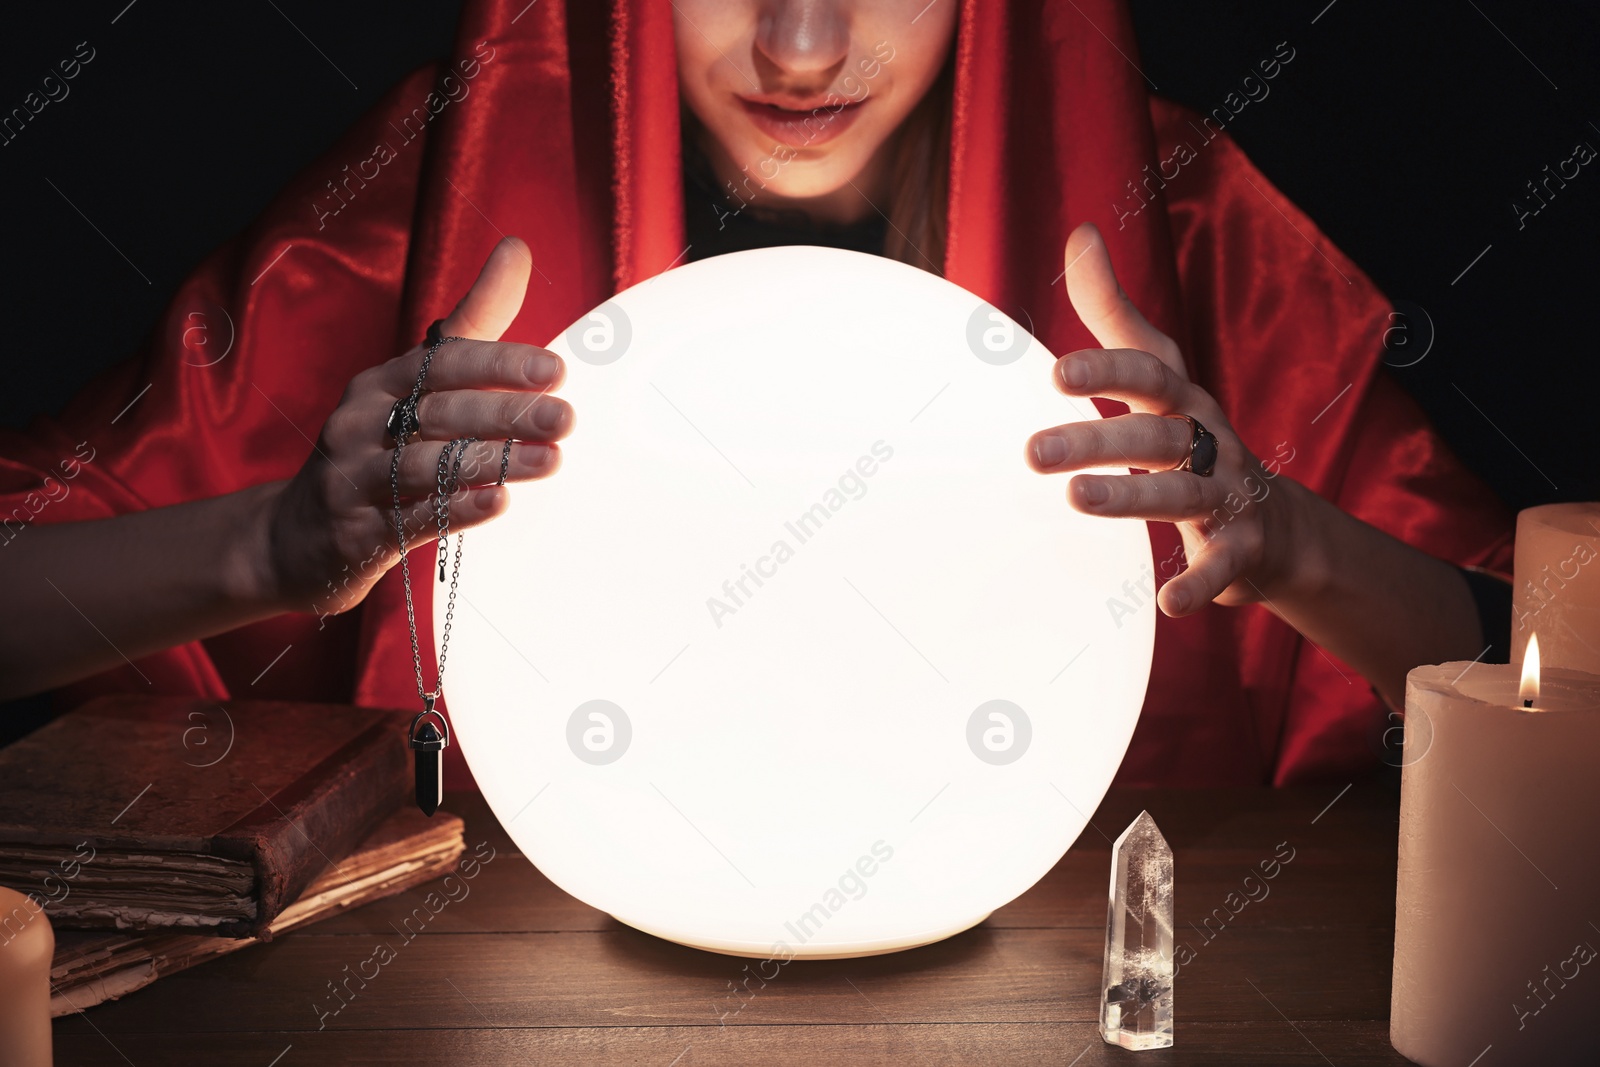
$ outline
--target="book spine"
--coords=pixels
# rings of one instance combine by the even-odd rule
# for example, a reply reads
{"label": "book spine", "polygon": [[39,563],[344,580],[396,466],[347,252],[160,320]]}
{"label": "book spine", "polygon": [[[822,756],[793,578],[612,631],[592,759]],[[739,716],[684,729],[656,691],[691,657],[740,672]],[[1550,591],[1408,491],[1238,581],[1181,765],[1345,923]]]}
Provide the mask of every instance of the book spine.
{"label": "book spine", "polygon": [[222,936],[270,938],[269,924],[325,869],[333,867],[404,802],[410,791],[410,768],[402,712],[373,725],[212,839],[217,852],[251,857],[257,873],[257,911],[254,919],[225,924],[217,930]]}

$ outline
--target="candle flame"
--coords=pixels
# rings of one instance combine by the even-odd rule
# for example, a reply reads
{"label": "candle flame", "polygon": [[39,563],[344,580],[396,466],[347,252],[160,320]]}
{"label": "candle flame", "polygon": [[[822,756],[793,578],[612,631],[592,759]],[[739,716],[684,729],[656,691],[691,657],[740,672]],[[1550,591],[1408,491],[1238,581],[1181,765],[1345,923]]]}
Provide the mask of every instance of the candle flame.
{"label": "candle flame", "polygon": [[1531,634],[1525,652],[1522,669],[1519,696],[1526,706],[1533,702],[1537,702],[1540,691],[1540,661],[1537,634]]}

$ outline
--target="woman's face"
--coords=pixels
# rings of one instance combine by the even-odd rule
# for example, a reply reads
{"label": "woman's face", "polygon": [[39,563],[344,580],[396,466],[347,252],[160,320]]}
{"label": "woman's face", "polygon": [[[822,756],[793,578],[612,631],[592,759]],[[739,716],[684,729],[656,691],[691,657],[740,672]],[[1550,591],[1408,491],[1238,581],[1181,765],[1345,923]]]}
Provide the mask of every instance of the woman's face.
{"label": "woman's face", "polygon": [[958,0],[696,0],[673,0],[681,96],[711,136],[706,148],[719,175],[745,199],[860,200],[885,174],[892,134],[923,96],[943,65],[954,34]]}

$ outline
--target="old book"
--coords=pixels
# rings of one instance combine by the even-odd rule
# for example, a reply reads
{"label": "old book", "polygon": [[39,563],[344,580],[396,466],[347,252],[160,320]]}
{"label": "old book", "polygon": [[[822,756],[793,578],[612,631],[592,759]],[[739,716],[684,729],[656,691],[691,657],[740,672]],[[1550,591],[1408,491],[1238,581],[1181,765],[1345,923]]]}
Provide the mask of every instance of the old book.
{"label": "old book", "polygon": [[[396,894],[450,872],[464,850],[462,819],[442,813],[430,819],[412,806],[394,813],[352,853],[325,869],[296,901],[285,908],[269,925],[268,934],[278,934],[315,922],[346,909]],[[165,976],[258,942],[256,938],[227,938],[180,932],[124,933],[109,931],[58,931],[51,976],[53,1016],[69,1015],[141,988]]]}
{"label": "old book", "polygon": [[410,775],[404,712],[304,703],[228,701],[119,695],[97,698],[0,751],[0,883],[36,895],[57,928],[172,929],[223,936],[270,936],[270,924],[332,858],[345,855],[405,801]]}

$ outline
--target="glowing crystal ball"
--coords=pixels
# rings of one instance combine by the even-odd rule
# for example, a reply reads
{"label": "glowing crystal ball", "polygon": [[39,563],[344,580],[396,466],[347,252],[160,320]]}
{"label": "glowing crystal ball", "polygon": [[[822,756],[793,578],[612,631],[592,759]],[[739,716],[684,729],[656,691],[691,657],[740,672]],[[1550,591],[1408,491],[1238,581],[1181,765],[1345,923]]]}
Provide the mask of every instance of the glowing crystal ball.
{"label": "glowing crystal ball", "polygon": [[[1051,355],[1017,323],[963,288],[894,260],[837,250],[792,246],[719,256],[673,269],[616,295],[549,345],[568,362],[563,394],[578,414],[555,477],[513,487],[509,513],[467,537],[446,689],[455,735],[491,808],[527,857],[562,890],[640,930],[702,949],[765,958],[856,956],[921,946],[971,927],[1036,883],[1075,841],[1113,777],[1134,729],[1150,672],[1156,607],[1112,613],[1107,603],[1152,571],[1144,523],[1082,516],[1065,502],[1066,481],[1027,468],[1024,443],[1036,429],[1098,417],[1089,402],[1061,396],[1050,384]],[[445,596],[435,595],[435,635],[442,629]]]}

